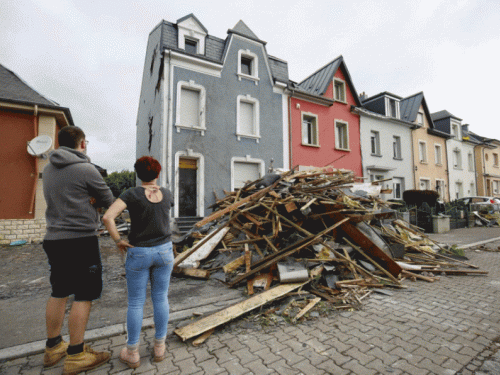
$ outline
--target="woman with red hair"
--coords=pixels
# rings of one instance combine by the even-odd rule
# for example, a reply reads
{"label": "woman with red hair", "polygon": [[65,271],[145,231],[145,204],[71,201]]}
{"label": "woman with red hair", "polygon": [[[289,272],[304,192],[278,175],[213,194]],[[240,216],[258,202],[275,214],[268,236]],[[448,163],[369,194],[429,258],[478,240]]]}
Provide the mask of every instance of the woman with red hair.
{"label": "woman with red hair", "polygon": [[[128,296],[127,325],[127,345],[122,349],[119,358],[131,368],[136,368],[140,366],[139,343],[139,336],[142,328],[143,312],[148,281],[151,283],[151,297],[153,302],[155,331],[154,360],[159,362],[165,358],[165,343],[169,314],[168,291],[174,260],[171,238],[170,223],[170,209],[173,205],[173,199],[170,191],[157,185],[157,181],[161,168],[160,163],[154,158],[146,156],[137,160],[134,166],[137,176],[142,182],[140,186],[126,190],[112,205],[103,216],[103,221],[110,234],[121,252],[126,252],[126,273]],[[121,238],[116,228],[115,219],[127,208],[130,214],[131,226],[128,241]]]}

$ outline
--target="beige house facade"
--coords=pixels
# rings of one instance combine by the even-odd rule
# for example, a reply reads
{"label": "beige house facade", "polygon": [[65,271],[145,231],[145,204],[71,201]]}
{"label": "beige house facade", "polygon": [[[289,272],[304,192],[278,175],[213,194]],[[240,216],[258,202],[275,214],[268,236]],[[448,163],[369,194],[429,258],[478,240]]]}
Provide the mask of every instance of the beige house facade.
{"label": "beige house facade", "polygon": [[446,202],[450,200],[449,191],[448,162],[447,157],[446,141],[450,136],[436,129],[432,121],[423,93],[422,92],[406,98],[401,101],[401,115],[403,120],[409,121],[415,124],[412,132],[413,176],[415,189],[420,190],[434,190],[438,192],[441,200]]}
{"label": "beige house facade", "polygon": [[478,195],[483,196],[492,196],[500,198],[500,140],[486,138],[473,134],[474,138],[478,139],[481,143],[474,147],[476,168],[476,179]]}

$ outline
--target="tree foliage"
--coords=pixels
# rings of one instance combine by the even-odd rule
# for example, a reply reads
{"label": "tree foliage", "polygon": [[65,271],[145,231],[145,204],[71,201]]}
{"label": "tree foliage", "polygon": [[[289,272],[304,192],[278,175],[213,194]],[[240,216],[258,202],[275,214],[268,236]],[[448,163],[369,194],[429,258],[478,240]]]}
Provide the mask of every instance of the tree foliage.
{"label": "tree foliage", "polygon": [[103,178],[111,190],[114,196],[117,197],[123,192],[129,188],[136,186],[136,177],[135,172],[128,171],[124,170],[120,172],[113,172],[106,177]]}

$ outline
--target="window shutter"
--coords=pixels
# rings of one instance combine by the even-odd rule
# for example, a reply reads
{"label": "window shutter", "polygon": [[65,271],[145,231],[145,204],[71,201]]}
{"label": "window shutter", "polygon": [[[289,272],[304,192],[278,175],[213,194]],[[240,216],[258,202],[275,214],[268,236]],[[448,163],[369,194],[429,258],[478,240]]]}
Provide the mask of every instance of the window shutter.
{"label": "window shutter", "polygon": [[252,181],[256,180],[260,178],[259,164],[255,163],[235,162],[234,165],[234,189],[238,189],[244,186],[246,181]]}
{"label": "window shutter", "polygon": [[240,133],[250,135],[255,135],[254,126],[254,105],[251,103],[241,101],[240,104]]}
{"label": "window shutter", "polygon": [[199,91],[182,88],[181,95],[181,125],[185,126],[200,127],[200,93]]}

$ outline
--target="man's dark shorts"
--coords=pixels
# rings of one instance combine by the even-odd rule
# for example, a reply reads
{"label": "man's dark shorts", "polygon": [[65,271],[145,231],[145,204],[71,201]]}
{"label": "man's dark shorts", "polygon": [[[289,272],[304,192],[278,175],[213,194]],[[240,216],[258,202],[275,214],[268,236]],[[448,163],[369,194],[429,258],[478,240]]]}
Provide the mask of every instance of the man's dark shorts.
{"label": "man's dark shorts", "polygon": [[95,236],[70,239],[56,240],[44,240],[43,247],[47,255],[51,271],[50,280],[52,287],[52,292],[51,296],[57,298],[63,298],[74,294],[76,301],[91,301],[99,298],[102,291],[102,268],[98,238]]}

